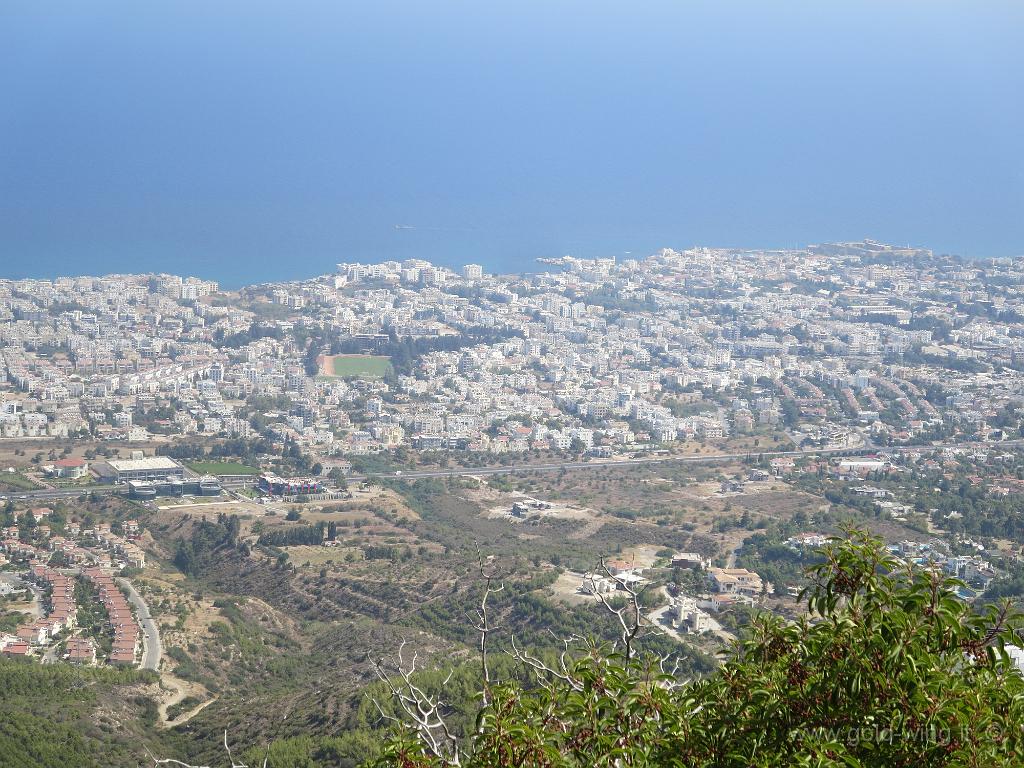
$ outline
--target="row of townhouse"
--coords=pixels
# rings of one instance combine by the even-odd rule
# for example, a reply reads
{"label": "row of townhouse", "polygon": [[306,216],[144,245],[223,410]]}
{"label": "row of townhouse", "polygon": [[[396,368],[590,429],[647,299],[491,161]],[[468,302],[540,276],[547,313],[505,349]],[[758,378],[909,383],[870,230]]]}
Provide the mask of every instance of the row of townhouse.
{"label": "row of townhouse", "polygon": [[128,602],[116,584],[110,571],[100,568],[88,568],[83,571],[83,575],[94,585],[107,612],[109,626],[113,629],[114,637],[109,663],[117,665],[134,665],[140,638],[140,628],[132,613]]}

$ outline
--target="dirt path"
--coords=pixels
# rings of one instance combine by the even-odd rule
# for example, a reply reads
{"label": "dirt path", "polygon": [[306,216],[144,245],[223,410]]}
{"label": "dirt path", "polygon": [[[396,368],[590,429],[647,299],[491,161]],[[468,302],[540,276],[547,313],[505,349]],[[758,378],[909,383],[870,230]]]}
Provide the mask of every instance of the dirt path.
{"label": "dirt path", "polygon": [[727,557],[726,562],[726,568],[731,569],[735,568],[737,553],[742,545],[738,545],[731,549]]}
{"label": "dirt path", "polygon": [[[164,692],[158,704],[159,728],[171,728],[185,723],[216,700],[216,696],[210,696],[208,691],[201,684],[183,680],[172,675],[165,673],[160,681],[172,690]],[[190,696],[204,700],[190,711],[181,714],[173,720],[168,720],[168,709]]]}
{"label": "dirt path", "polygon": [[584,575],[581,573],[565,570],[550,587],[552,596],[571,605],[589,604],[594,602],[594,598],[581,592],[580,588],[584,580]]}
{"label": "dirt path", "polygon": [[603,527],[604,521],[600,519],[592,519],[583,527],[569,534],[567,538],[574,540],[579,540],[592,537],[597,534],[599,530]]}
{"label": "dirt path", "polygon": [[218,696],[214,696],[209,699],[202,702],[192,709],[178,716],[175,720],[167,722],[163,724],[163,728],[174,728],[187,722],[208,706],[212,704],[217,700]]}

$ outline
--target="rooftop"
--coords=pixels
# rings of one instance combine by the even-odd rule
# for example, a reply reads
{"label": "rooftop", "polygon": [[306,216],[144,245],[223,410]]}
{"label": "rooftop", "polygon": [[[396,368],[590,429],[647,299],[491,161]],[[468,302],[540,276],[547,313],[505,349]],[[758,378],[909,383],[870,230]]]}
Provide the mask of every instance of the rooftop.
{"label": "rooftop", "polygon": [[169,457],[158,456],[129,460],[111,460],[107,462],[111,468],[118,472],[141,471],[164,470],[182,469],[181,465]]}

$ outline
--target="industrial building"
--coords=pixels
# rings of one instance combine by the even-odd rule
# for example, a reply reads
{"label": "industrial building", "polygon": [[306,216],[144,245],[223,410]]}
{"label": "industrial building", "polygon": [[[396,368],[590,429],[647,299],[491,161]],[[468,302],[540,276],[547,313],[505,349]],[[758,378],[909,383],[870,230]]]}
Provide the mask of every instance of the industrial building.
{"label": "industrial building", "polygon": [[110,460],[95,467],[101,475],[113,477],[115,483],[125,483],[132,480],[153,481],[160,481],[167,480],[173,477],[184,478],[185,470],[183,466],[171,458],[161,456],[124,460]]}
{"label": "industrial building", "polygon": [[220,494],[222,489],[219,480],[212,476],[205,476],[198,478],[182,479],[178,477],[171,477],[166,480],[153,482],[142,480],[133,480],[128,482],[129,497],[135,499],[150,499],[159,496],[215,496]]}

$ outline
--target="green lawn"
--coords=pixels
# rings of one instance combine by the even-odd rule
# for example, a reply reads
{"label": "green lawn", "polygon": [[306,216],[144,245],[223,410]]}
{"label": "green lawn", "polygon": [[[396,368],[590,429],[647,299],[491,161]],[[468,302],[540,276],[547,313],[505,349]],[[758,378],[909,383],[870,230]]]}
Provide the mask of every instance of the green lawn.
{"label": "green lawn", "polygon": [[206,462],[199,462],[189,463],[187,466],[193,471],[200,474],[215,475],[252,475],[259,474],[259,469],[235,462],[225,462],[210,461]]}
{"label": "green lawn", "polygon": [[390,368],[390,358],[386,356],[360,355],[340,355],[330,358],[330,369],[335,377],[350,378],[360,377],[369,378],[382,378]]}

